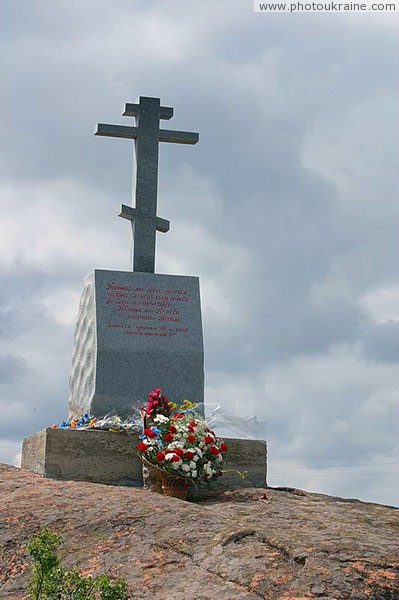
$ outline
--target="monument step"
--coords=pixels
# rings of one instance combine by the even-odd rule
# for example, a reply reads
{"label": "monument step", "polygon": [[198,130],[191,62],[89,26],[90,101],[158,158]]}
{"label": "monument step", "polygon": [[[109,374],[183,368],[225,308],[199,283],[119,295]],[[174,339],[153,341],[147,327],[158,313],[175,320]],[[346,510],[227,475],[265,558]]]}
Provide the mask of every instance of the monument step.
{"label": "monument step", "polygon": [[[99,430],[70,430],[46,428],[25,438],[23,442],[21,468],[29,470],[48,478],[91,482],[114,485],[143,487],[142,464],[136,450],[136,445],[139,440],[138,434],[129,432],[114,432]],[[267,486],[267,444],[259,440],[235,439],[225,439],[229,450],[225,455],[224,476],[214,483],[220,489],[229,489],[248,486],[263,487]],[[241,479],[237,472],[244,473]]]}

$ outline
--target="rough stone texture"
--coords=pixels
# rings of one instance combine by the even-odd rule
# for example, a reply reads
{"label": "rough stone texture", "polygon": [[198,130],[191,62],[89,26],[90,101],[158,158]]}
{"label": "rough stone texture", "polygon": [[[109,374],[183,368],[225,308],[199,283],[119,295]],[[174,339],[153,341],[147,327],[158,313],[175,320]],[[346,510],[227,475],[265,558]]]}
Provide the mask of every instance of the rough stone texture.
{"label": "rough stone texture", "polygon": [[185,398],[202,403],[204,399],[204,359],[199,284],[198,277],[193,277],[100,270],[96,270],[86,278],[81,300],[75,335],[75,343],[70,380],[69,417],[78,417],[83,413],[89,411],[100,417],[110,412],[125,416],[131,413],[133,408],[144,405],[150,390],[162,385],[170,399],[179,402]]}
{"label": "rough stone texture", "polygon": [[47,464],[47,445],[46,443],[49,429],[45,429],[28,436],[24,438],[22,446],[21,459],[22,467],[38,474],[45,474],[48,468]]}
{"label": "rough stone texture", "polygon": [[22,468],[50,478],[93,482],[116,485],[137,486],[142,486],[142,475],[141,462],[134,448],[139,441],[137,434],[133,434],[91,430],[85,431],[54,429],[48,428],[25,438],[23,442],[21,461]]}
{"label": "rough stone texture", "polygon": [[389,507],[339,499],[292,489],[254,489],[225,492],[210,499],[185,502],[136,489],[75,482],[65,482],[43,479],[29,472],[3,465],[0,469],[1,542],[0,597],[15,600],[26,598],[30,567],[25,544],[45,525],[62,536],[61,556],[64,566],[77,565],[84,574],[105,572],[125,578],[129,586],[130,597],[142,600],[207,600],[215,598],[219,600],[269,599],[290,600],[320,599],[329,600],[393,600],[399,598],[399,511]]}
{"label": "rough stone texture", "polygon": [[[84,431],[55,429],[49,428],[24,438],[21,463],[23,468],[51,478],[102,483],[116,485],[143,486],[141,462],[135,449],[139,435],[123,432],[118,433],[103,431],[88,430]],[[267,479],[267,448],[265,442],[253,440],[226,439],[229,450],[225,456],[225,469],[228,471],[224,477],[218,480],[219,486],[225,488],[231,486],[265,486]],[[243,479],[239,478],[237,471],[245,474]]]}
{"label": "rough stone texture", "polygon": [[70,377],[70,388],[71,392],[69,400],[69,417],[79,417],[84,412],[84,407],[89,406],[95,393],[95,385],[97,354],[96,341],[95,298],[94,279],[94,275],[90,274],[85,279],[84,285],[80,300],[78,317],[75,329],[74,342],[74,347]]}

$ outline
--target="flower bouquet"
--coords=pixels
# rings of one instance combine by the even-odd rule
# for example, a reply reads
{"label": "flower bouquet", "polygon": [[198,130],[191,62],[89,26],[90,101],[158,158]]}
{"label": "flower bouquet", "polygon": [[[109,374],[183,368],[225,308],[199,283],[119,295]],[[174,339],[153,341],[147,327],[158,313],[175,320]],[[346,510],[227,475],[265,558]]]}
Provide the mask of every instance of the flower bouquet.
{"label": "flower bouquet", "polygon": [[195,414],[195,405],[185,399],[178,408],[163,395],[161,389],[158,388],[149,394],[147,405],[142,410],[144,425],[137,448],[141,459],[148,468],[155,471],[160,482],[160,486],[164,495],[171,495],[185,499],[190,484],[207,483],[222,475],[223,459],[223,453],[227,451],[227,446],[222,440],[218,439],[202,418]]}

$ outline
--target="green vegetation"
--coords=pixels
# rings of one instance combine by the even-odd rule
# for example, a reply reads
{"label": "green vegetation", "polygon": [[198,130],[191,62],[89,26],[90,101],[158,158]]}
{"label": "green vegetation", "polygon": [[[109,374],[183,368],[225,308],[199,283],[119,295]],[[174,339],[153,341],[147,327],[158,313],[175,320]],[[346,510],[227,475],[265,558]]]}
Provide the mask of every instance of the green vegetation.
{"label": "green vegetation", "polygon": [[31,586],[31,599],[36,600],[127,600],[127,583],[120,578],[112,582],[108,576],[104,574],[94,578],[90,576],[82,577],[76,569],[68,570],[61,567],[57,553],[57,549],[60,543],[59,536],[44,527],[36,537],[32,539],[28,545],[28,549],[33,561],[33,574]]}

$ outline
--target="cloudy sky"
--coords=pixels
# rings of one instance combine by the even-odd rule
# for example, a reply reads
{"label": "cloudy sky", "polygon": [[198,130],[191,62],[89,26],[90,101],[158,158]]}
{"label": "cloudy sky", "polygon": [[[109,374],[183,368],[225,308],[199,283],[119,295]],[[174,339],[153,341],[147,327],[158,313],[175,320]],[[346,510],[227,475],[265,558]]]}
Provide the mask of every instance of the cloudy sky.
{"label": "cloudy sky", "polygon": [[129,269],[130,226],[117,216],[121,203],[129,204],[131,189],[131,141],[93,137],[96,122],[134,124],[120,115],[122,104],[141,95],[161,97],[163,104],[175,107],[175,116],[165,127],[201,132],[198,146],[161,145],[159,215],[171,220],[171,231],[157,241],[157,272],[196,275],[201,279],[206,360],[206,398],[210,409],[219,404],[227,418],[256,416],[269,446],[269,483],[399,505],[399,309],[398,94],[398,14],[254,14],[252,0],[164,0],[152,3],[147,0],[34,0],[2,0],[0,22],[0,199],[2,223],[0,241],[0,461],[17,464],[22,437],[66,417],[74,325],[84,276],[94,268]]}

